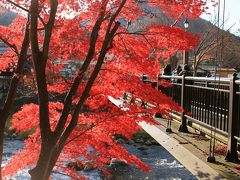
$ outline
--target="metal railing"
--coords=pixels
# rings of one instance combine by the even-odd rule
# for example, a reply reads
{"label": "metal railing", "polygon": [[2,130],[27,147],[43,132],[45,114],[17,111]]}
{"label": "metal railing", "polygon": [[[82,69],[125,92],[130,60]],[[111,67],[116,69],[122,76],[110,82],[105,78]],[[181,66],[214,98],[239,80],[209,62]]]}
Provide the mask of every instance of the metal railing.
{"label": "metal railing", "polygon": [[[184,110],[184,112],[181,112],[181,122],[180,131],[187,132],[187,122],[188,120],[209,129],[213,129],[218,133],[228,138],[228,151],[226,159],[230,161],[237,161],[238,159],[237,151],[238,141],[240,144],[240,80],[237,80],[235,73],[232,78],[208,78],[196,77],[174,76],[161,76],[160,80],[164,79],[165,80],[172,83],[171,87],[158,86],[158,89],[167,95],[172,97],[173,101],[177,102]],[[10,81],[11,81],[11,77],[0,76],[0,107],[5,98]],[[152,84],[154,88],[158,84],[154,82]]]}
{"label": "metal railing", "polygon": [[179,131],[186,132],[188,131],[187,126],[188,121],[198,124],[210,130],[214,129],[218,133],[228,138],[228,153],[226,159],[230,161],[235,161],[238,159],[237,154],[237,149],[238,141],[240,144],[240,80],[237,80],[235,73],[232,78],[218,78],[189,77],[181,76],[160,76],[160,81],[163,79],[168,81],[172,83],[172,86],[165,88],[161,86],[157,88],[167,95],[172,97],[172,99],[180,105],[185,110],[181,114],[181,125]]}

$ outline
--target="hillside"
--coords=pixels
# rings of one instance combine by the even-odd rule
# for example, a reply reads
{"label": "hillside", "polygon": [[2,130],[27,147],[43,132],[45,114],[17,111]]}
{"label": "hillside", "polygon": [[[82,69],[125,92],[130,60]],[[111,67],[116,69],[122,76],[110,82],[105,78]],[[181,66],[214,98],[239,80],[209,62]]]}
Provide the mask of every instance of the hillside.
{"label": "hillside", "polygon": [[[216,54],[216,50],[221,51],[222,48],[222,57],[223,61],[220,63],[222,67],[231,68],[236,68],[240,71],[240,37],[236,36],[228,31],[224,31],[220,29],[216,26],[214,25],[210,22],[200,18],[193,20],[188,20],[189,22],[189,27],[188,31],[200,34],[200,35],[205,42],[206,46],[208,46],[208,44],[213,44],[211,45],[211,49],[206,55],[206,57],[209,58],[214,59]],[[160,11],[158,11],[158,17],[156,17],[153,21],[160,24],[172,24],[175,22],[165,15]],[[185,18],[176,23],[176,26],[183,28]],[[216,42],[214,42],[218,37],[219,41],[218,39],[220,45],[216,49]]]}
{"label": "hillside", "polygon": [[[240,50],[239,52],[240,46],[240,37],[236,36],[228,31],[224,31],[215,26],[209,22],[203,19],[198,19],[194,21],[190,21],[190,26],[189,31],[196,33],[199,33],[203,38],[206,37],[208,38],[208,43],[213,42],[218,40],[215,39],[219,38],[219,42],[220,44],[217,50],[221,52],[221,48],[222,50],[222,57],[223,61],[221,63],[222,67],[231,68],[235,68],[240,65]],[[208,54],[210,56],[215,57],[216,52],[217,48],[213,48]],[[213,47],[216,43],[216,41],[213,45]],[[205,34],[209,33],[209,35]]]}
{"label": "hillside", "polygon": [[[0,25],[4,25],[5,26],[9,25],[16,16],[16,14],[12,12],[10,12],[6,10],[3,14],[0,14]],[[1,8],[0,11],[2,10]]]}
{"label": "hillside", "polygon": [[[227,31],[223,31],[214,25],[210,22],[200,18],[193,20],[189,20],[189,27],[187,31],[194,33],[200,34],[204,43],[204,47],[201,48],[205,50],[208,49],[206,54],[204,51],[205,56],[203,57],[203,61],[210,63],[215,59],[222,67],[235,68],[238,66],[240,69],[240,38],[231,33]],[[146,9],[146,12],[153,12],[152,22],[147,22],[144,18],[140,18],[140,22],[138,24],[141,28],[141,25],[150,25],[151,23],[162,24],[174,25],[182,28],[183,29],[185,18],[183,18],[178,21],[174,22],[171,18],[167,16],[160,10],[156,8],[152,8],[148,7],[144,4],[142,8]],[[219,57],[220,55],[216,58],[216,51],[218,51],[222,56],[223,61],[220,63]],[[194,52],[190,52],[190,61],[194,59]],[[179,57],[178,64],[180,60],[181,62],[181,57]],[[218,46],[216,42],[218,38]],[[172,63],[175,65],[177,63]]]}

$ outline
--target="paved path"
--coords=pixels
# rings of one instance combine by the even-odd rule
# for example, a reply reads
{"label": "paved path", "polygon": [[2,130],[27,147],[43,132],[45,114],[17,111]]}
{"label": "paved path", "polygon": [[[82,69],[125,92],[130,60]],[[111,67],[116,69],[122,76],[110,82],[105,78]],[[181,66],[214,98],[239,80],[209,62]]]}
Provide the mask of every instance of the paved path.
{"label": "paved path", "polygon": [[188,150],[181,145],[178,141],[170,137],[157,127],[152,125],[146,124],[145,122],[141,122],[140,124],[147,133],[149,134],[167,150],[171,154],[182,164],[195,176],[199,179],[212,179],[210,180],[217,179],[225,179],[219,175],[215,170],[210,167],[204,162],[194,155]]}
{"label": "paved path", "polygon": [[[225,154],[215,154],[216,159],[216,163],[208,163],[206,160],[208,156],[209,152],[209,145],[210,141],[209,137],[207,137],[199,132],[203,130],[201,126],[196,126],[197,130],[189,127],[188,129],[190,133],[182,133],[178,131],[179,127],[179,121],[173,120],[171,124],[172,133],[166,133],[167,119],[157,118],[155,120],[161,124],[160,126],[153,126],[142,122],[141,125],[145,131],[153,137],[157,141],[167,150],[180,162],[195,176],[199,179],[213,180],[217,179],[221,179],[240,180],[240,171],[236,169],[237,164],[225,161]],[[116,99],[109,97],[109,100],[114,104],[123,110],[128,110],[124,108],[122,100]],[[223,145],[216,141],[216,145]]]}

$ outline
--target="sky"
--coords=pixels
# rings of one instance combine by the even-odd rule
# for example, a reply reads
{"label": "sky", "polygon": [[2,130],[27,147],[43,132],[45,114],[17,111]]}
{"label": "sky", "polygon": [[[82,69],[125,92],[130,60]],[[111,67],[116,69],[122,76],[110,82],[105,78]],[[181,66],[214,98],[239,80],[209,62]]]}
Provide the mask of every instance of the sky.
{"label": "sky", "polygon": [[[228,30],[231,26],[230,32],[235,34],[236,35],[240,36],[240,0],[225,0],[225,22],[224,24],[225,28],[223,29]],[[212,22],[214,21],[214,17],[217,17],[218,9],[218,7],[213,8],[209,2],[208,6],[209,8],[209,13],[210,11],[211,15],[207,15],[205,14],[201,16],[203,18]],[[221,1],[220,2],[220,22],[223,22],[223,8],[224,0],[215,0],[215,2]],[[209,1],[211,0],[207,0]]]}

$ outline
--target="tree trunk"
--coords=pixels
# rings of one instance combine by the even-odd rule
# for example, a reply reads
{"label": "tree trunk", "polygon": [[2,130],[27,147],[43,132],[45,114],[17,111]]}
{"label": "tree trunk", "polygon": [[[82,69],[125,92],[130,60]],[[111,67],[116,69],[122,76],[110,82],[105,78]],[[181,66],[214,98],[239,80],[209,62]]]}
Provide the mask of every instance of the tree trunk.
{"label": "tree trunk", "polygon": [[0,111],[0,117],[1,115],[0,120],[0,180],[2,180],[2,170],[1,166],[2,164],[3,150],[3,146],[4,132],[4,128],[6,123],[7,117],[3,115],[2,116],[2,111]]}
{"label": "tree trunk", "polygon": [[50,148],[49,144],[47,148],[45,143],[45,149],[41,149],[41,153],[38,160],[36,167],[29,171],[32,180],[45,180],[49,179],[50,176],[58,158],[64,146],[64,144],[57,146],[59,148],[56,148],[56,145],[51,145],[51,147]]}
{"label": "tree trunk", "polygon": [[4,129],[8,118],[10,114],[11,106],[12,108],[13,101],[15,97],[18,84],[19,80],[20,79],[13,78],[12,83],[11,81],[10,89],[8,93],[7,99],[2,110],[0,110],[0,180],[2,180],[2,171],[1,164],[2,166],[3,149],[4,133]]}
{"label": "tree trunk", "polygon": [[29,171],[30,176],[31,174],[31,179],[34,180],[45,180],[49,179],[49,177],[51,173],[54,166],[52,166],[53,162],[52,161],[52,156],[54,156],[54,146],[51,145],[51,146],[45,144],[45,145],[41,146],[43,147],[41,150],[38,161],[35,167]]}
{"label": "tree trunk", "polygon": [[197,77],[197,67],[194,66],[193,73],[194,78],[196,75]]}
{"label": "tree trunk", "polygon": [[193,65],[193,76],[196,76],[197,74],[197,59],[195,54]]}
{"label": "tree trunk", "polygon": [[7,97],[2,110],[0,110],[0,180],[2,180],[1,166],[2,164],[3,146],[4,130],[6,123],[7,120],[10,114],[10,111],[12,107],[16,94],[18,85],[19,83],[21,73],[22,75],[22,70],[25,62],[27,53],[29,46],[29,35],[28,24],[26,27],[24,39],[22,45],[21,52],[20,50],[20,55],[18,60],[17,67],[14,74],[15,74],[12,78],[8,92]]}

